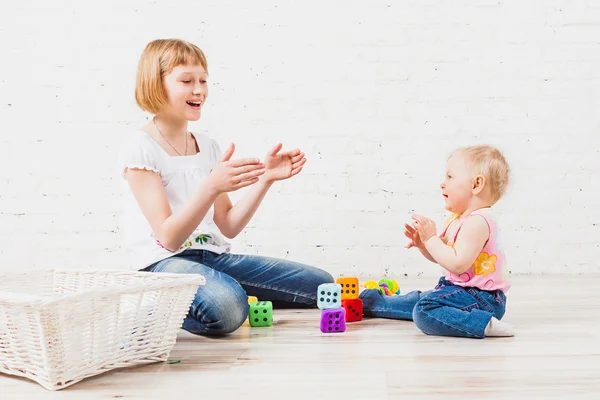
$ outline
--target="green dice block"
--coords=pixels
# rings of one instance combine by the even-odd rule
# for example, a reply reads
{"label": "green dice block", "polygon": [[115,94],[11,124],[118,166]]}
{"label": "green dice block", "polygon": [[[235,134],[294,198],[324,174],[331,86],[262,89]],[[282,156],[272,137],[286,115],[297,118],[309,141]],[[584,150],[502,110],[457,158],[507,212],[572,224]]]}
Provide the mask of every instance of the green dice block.
{"label": "green dice block", "polygon": [[253,302],[250,304],[249,315],[248,317],[250,325],[254,327],[265,327],[273,325],[273,309],[272,302],[268,301],[259,301],[257,302]]}

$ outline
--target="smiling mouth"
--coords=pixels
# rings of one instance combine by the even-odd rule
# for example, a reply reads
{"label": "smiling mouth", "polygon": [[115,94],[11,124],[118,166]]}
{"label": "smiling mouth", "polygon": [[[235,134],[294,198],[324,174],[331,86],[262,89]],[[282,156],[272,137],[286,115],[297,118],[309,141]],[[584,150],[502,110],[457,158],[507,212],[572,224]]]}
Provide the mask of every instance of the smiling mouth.
{"label": "smiling mouth", "polygon": [[200,107],[202,103],[203,102],[197,102],[187,101],[186,103],[191,106],[194,107]]}

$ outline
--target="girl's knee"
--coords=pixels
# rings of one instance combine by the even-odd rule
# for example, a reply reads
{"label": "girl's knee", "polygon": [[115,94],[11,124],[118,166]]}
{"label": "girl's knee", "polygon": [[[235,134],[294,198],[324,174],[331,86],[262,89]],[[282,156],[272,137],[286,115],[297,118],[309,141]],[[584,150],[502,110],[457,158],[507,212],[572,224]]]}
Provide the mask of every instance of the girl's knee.
{"label": "girl's knee", "polygon": [[184,329],[193,333],[213,335],[219,335],[231,333],[238,329],[244,322],[248,315],[249,307],[246,293],[240,285],[233,285],[226,290],[219,290],[215,291],[211,290],[199,290],[193,306],[190,315],[184,323]]}
{"label": "girl's knee", "polygon": [[231,303],[227,301],[220,301],[210,306],[203,315],[193,315],[187,318],[183,325],[184,329],[196,334],[217,335],[222,335],[231,333],[235,331],[242,325],[246,318],[248,313],[248,304],[245,300],[245,304],[239,302]]}
{"label": "girl's knee", "polygon": [[244,292],[243,297],[235,295],[227,296],[218,300],[213,311],[214,317],[219,323],[212,328],[216,333],[223,334],[231,333],[238,329],[245,321],[248,315],[249,307],[247,297]]}

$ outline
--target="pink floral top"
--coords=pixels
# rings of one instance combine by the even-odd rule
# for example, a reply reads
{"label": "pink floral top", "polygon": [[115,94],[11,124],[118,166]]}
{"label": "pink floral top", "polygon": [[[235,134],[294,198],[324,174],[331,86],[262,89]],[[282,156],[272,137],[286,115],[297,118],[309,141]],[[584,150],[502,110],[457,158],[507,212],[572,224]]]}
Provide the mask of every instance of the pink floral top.
{"label": "pink floral top", "polygon": [[[505,264],[505,257],[499,236],[498,227],[496,221],[490,208],[483,208],[473,212],[468,218],[478,215],[484,218],[488,224],[490,233],[489,238],[471,267],[465,272],[459,275],[450,272],[444,269],[444,274],[447,280],[458,286],[467,287],[476,287],[480,289],[489,291],[496,290],[501,290],[506,293],[511,285],[508,279],[508,271]],[[453,246],[464,221],[459,224],[449,232],[448,229],[453,221],[460,216],[454,213],[449,219],[440,237],[448,246]]]}

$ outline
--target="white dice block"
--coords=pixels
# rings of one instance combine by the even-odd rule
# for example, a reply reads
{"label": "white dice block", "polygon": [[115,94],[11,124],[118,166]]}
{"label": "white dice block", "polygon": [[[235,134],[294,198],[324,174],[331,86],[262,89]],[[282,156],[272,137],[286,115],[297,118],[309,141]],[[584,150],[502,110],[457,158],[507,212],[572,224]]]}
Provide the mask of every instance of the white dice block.
{"label": "white dice block", "polygon": [[317,298],[317,304],[319,309],[327,309],[338,308],[342,307],[341,300],[341,285],[334,283],[327,283],[319,285],[318,289]]}

